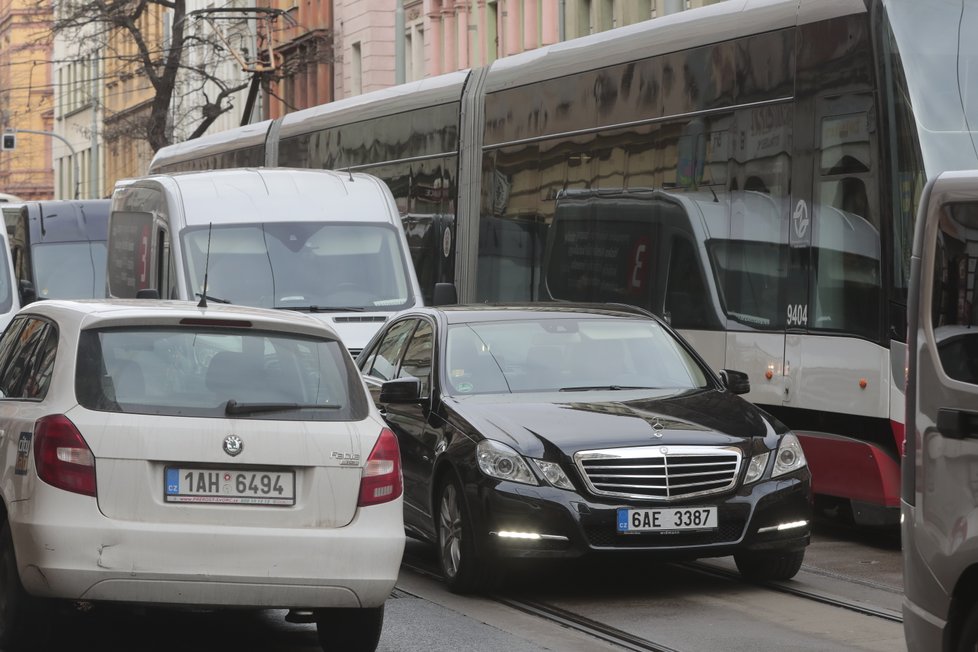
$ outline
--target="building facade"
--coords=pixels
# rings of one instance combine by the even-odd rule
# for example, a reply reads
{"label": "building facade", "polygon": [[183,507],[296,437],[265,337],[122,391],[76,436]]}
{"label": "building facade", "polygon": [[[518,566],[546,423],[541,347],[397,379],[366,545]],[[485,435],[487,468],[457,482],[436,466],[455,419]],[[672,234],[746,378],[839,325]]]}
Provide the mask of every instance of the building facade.
{"label": "building facade", "polygon": [[[52,19],[50,5],[42,5],[29,0],[0,0],[0,130],[16,130],[16,145],[14,149],[0,151],[0,192],[12,194],[24,199],[49,199],[53,197],[52,144],[51,132],[54,118],[53,94],[50,61],[52,57],[51,23]],[[46,132],[41,134],[27,132]]]}
{"label": "building facade", "polygon": [[259,6],[287,12],[287,15],[274,16],[270,22],[260,22],[258,47],[263,51],[272,50],[271,63],[264,59],[269,69],[264,89],[264,103],[263,118],[277,118],[291,111],[330,102],[334,99],[333,32],[333,0],[307,0],[298,4],[290,0],[260,0]]}
{"label": "building facade", "polygon": [[103,57],[105,51],[102,35],[91,24],[74,34],[60,33],[54,35],[53,44],[54,60],[53,65],[55,117],[53,127],[56,137],[52,143],[54,183],[54,195],[56,199],[102,197],[106,192],[103,181],[102,146]]}

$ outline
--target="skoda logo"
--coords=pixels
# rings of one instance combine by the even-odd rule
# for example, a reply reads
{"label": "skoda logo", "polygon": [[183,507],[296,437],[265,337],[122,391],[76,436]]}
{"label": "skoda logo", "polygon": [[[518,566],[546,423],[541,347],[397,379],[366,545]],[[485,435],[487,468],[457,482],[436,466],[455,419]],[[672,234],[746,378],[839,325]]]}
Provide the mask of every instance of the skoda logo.
{"label": "skoda logo", "polygon": [[226,453],[231,456],[236,456],[242,452],[244,443],[241,438],[233,434],[225,437],[223,444],[223,448]]}

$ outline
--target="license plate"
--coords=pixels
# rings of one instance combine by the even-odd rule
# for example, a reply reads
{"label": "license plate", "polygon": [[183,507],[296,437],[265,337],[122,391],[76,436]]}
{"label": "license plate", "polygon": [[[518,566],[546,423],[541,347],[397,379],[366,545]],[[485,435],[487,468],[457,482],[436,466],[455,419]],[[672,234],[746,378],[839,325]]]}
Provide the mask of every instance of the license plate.
{"label": "license plate", "polygon": [[618,508],[617,513],[617,532],[624,533],[687,530],[701,530],[716,529],[718,521],[717,507],[709,507],[657,509],[636,509]]}
{"label": "license plate", "polygon": [[295,504],[295,479],[293,471],[269,471],[233,469],[165,467],[164,502],[258,505],[279,505],[290,506]]}

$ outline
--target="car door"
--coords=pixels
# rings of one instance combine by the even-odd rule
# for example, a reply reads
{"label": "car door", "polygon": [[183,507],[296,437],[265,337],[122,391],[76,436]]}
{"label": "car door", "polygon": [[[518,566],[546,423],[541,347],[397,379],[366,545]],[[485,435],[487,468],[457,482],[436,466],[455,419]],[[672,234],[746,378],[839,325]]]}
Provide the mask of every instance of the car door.
{"label": "car door", "polygon": [[[978,536],[978,291],[978,183],[972,173],[946,173],[937,179],[923,197],[926,213],[921,214],[913,253],[911,311],[907,403],[907,444],[905,448],[903,498],[906,504],[905,553],[908,598],[929,601],[935,593],[926,591],[935,578],[948,597],[952,592],[962,571],[974,562]],[[936,600],[926,605],[932,613],[940,613]]]}
{"label": "car door", "polygon": [[36,317],[17,317],[0,340],[0,421],[0,458],[3,462],[2,483],[7,501],[27,499],[31,495],[33,475],[30,471],[30,458],[32,454],[34,422],[51,411],[44,401],[52,378],[58,342],[57,330],[51,322]]}
{"label": "car door", "polygon": [[400,443],[405,484],[404,503],[409,507],[405,511],[405,520],[427,531],[430,527],[430,508],[429,503],[431,476],[438,443],[443,439],[431,412],[435,332],[433,323],[427,319],[421,319],[413,333],[397,371],[397,378],[417,378],[420,382],[420,401],[413,403],[404,403],[384,405],[386,412],[385,418],[396,434]]}

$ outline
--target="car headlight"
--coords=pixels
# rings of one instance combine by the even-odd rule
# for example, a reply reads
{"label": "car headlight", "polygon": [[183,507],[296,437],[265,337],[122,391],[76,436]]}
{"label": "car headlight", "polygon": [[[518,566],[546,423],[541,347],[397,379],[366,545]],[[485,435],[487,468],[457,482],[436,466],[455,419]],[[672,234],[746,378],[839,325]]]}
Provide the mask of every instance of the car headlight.
{"label": "car headlight", "polygon": [[477,456],[479,468],[488,476],[495,478],[532,485],[537,485],[538,483],[528,465],[521,455],[508,446],[499,442],[491,440],[482,440],[477,446]]}
{"label": "car headlight", "polygon": [[799,440],[794,434],[788,432],[782,439],[776,453],[774,469],[773,468],[772,477],[776,477],[796,470],[806,466],[807,462]]}
{"label": "car headlight", "polygon": [[548,483],[555,487],[568,490],[575,489],[559,464],[535,459],[530,460],[537,468]]}
{"label": "car headlight", "polygon": [[770,451],[753,456],[750,462],[745,477],[744,484],[748,484],[756,481],[761,478],[767,465],[770,455]]}

